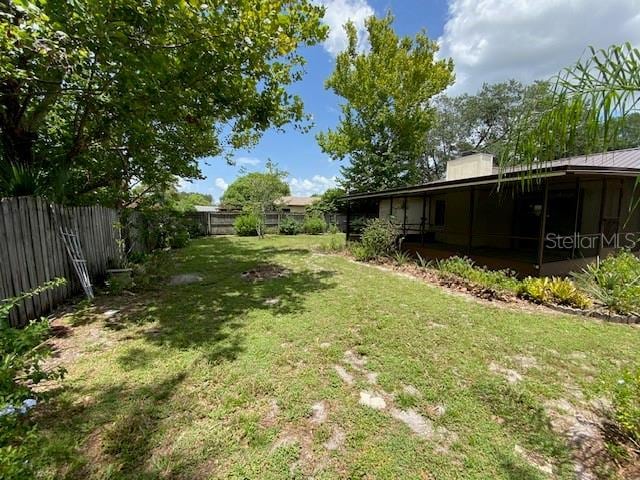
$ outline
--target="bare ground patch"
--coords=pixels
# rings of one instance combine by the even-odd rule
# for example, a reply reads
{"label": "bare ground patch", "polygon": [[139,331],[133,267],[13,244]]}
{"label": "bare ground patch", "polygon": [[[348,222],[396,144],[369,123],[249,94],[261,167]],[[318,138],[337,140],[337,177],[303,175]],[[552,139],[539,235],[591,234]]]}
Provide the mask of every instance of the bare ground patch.
{"label": "bare ground patch", "polygon": [[243,280],[254,282],[290,276],[291,271],[290,270],[279,265],[271,264],[262,264],[241,273],[240,275]]}

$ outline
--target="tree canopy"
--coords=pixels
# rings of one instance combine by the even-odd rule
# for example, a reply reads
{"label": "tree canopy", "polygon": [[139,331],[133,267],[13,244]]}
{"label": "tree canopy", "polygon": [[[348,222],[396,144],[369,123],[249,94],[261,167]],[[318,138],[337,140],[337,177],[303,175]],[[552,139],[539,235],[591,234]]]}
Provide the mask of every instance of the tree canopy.
{"label": "tree canopy", "polygon": [[102,199],[117,204],[136,182],[148,185],[172,182],[176,176],[195,179],[200,175],[196,158],[224,154],[225,149],[252,145],[266,129],[305,120],[301,99],[287,92],[287,86],[301,78],[304,59],[297,51],[300,46],[316,44],[326,36],[326,28],[320,22],[324,10],[311,0],[262,1],[240,0],[228,3],[215,0],[196,1],[142,2],[131,0],[79,2],[10,0],[0,5],[0,152],[2,160],[0,194],[39,193],[69,201]]}
{"label": "tree canopy", "polygon": [[339,198],[345,195],[345,191],[341,188],[328,188],[323,194],[319,196],[319,199],[309,206],[307,207],[307,211],[314,214],[334,214],[339,211],[343,203]]}
{"label": "tree canopy", "polygon": [[515,80],[492,84],[484,84],[476,94],[467,93],[456,96],[441,95],[435,99],[434,104],[437,112],[435,124],[427,135],[427,150],[424,162],[425,181],[439,178],[445,170],[447,161],[460,156],[466,151],[481,151],[499,155],[511,131],[526,111],[542,111],[551,102],[551,91],[547,82],[540,81],[526,86]]}
{"label": "tree canopy", "polygon": [[640,99],[640,51],[629,44],[611,46],[607,49],[597,50],[590,48],[587,54],[574,65],[563,70],[552,82],[552,97],[549,106],[541,113],[525,111],[506,143],[500,158],[501,165],[506,166],[516,163],[532,166],[575,153],[585,154],[640,145],[640,139],[637,134],[640,129],[640,111],[637,104]]}
{"label": "tree canopy", "polygon": [[371,49],[358,53],[358,40],[355,25],[347,23],[345,27],[348,37],[348,48],[337,56],[335,69],[326,82],[326,87],[345,100],[341,107],[340,124],[335,128],[319,134],[317,140],[322,150],[337,160],[349,159],[349,165],[342,168],[343,184],[349,191],[362,191],[406,185],[419,181],[422,176],[420,161],[424,156],[427,147],[426,136],[435,119],[435,113],[429,101],[453,82],[453,62],[449,59],[436,60],[435,56],[438,50],[437,43],[429,39],[424,31],[413,37],[398,37],[392,27],[393,17],[389,14],[381,19],[372,17],[365,21]]}
{"label": "tree canopy", "polygon": [[279,170],[269,161],[265,172],[251,172],[239,177],[231,183],[220,199],[222,206],[228,209],[250,211],[257,214],[262,214],[266,211],[275,208],[276,201],[283,196],[290,195],[290,189],[288,184],[284,180],[286,173]]}

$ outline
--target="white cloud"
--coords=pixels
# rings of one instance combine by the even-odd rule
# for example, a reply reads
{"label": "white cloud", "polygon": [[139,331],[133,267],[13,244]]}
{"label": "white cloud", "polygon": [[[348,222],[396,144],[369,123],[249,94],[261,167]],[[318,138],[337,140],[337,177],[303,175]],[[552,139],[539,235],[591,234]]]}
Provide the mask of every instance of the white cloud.
{"label": "white cloud", "polygon": [[215,179],[214,183],[216,187],[224,192],[228,187],[228,184],[223,178],[219,177]]}
{"label": "white cloud", "polygon": [[177,190],[184,192],[198,192],[198,188],[196,184],[191,180],[184,179],[179,177],[178,179],[177,186]]}
{"label": "white cloud", "polygon": [[527,83],[537,79],[547,78],[576,62],[589,46],[605,48],[613,44],[628,41],[636,45],[640,44],[640,1],[634,0],[449,0],[449,18],[439,41],[441,45],[440,57],[452,57],[455,63],[456,83],[451,89],[451,93],[474,92],[485,82],[491,83],[514,78]]}
{"label": "white cloud", "polygon": [[242,156],[234,159],[235,164],[238,165],[242,166],[246,165],[250,165],[255,166],[262,162],[258,159],[253,157],[246,157]]}
{"label": "white cloud", "polygon": [[360,49],[364,49],[367,44],[368,36],[365,27],[365,20],[369,17],[375,14],[373,8],[368,4],[366,0],[320,0],[320,3],[324,5],[326,10],[325,12],[324,21],[329,27],[329,31],[328,36],[324,43],[324,47],[331,56],[335,57],[348,46],[346,33],[343,27],[349,20],[354,23],[358,36],[358,45]]}
{"label": "white cloud", "polygon": [[337,187],[336,177],[327,177],[319,175],[316,175],[311,178],[292,178],[288,181],[293,196],[310,196],[314,194],[323,194],[327,189]]}

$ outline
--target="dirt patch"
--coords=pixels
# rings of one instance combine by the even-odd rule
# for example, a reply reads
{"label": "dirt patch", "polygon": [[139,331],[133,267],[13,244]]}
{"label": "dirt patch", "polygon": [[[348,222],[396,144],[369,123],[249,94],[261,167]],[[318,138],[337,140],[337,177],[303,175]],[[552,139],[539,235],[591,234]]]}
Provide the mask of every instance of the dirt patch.
{"label": "dirt patch", "polygon": [[403,393],[417,398],[421,398],[422,396],[420,392],[417,388],[412,385],[403,385],[403,390],[402,388]]}
{"label": "dirt patch", "polygon": [[278,417],[280,412],[279,406],[276,400],[270,400],[269,407],[267,412],[262,418],[260,424],[264,427],[270,427],[274,426],[277,422]]}
{"label": "dirt patch", "polygon": [[325,401],[321,401],[314,404],[311,409],[312,414],[310,422],[314,424],[321,424],[325,422],[327,418],[327,407]]}
{"label": "dirt patch", "polygon": [[565,399],[545,402],[545,409],[549,417],[553,430],[567,438],[572,450],[572,457],[574,464],[574,471],[578,480],[589,480],[598,478],[597,470],[608,458],[603,435],[604,418],[593,411],[575,407]]}
{"label": "dirt patch", "polygon": [[285,277],[291,273],[290,270],[278,265],[268,264],[263,265],[259,265],[240,274],[241,278],[246,281],[251,281],[253,282]]}
{"label": "dirt patch", "polygon": [[172,286],[186,285],[200,282],[204,279],[201,275],[194,273],[188,273],[176,275],[171,277],[169,281],[169,285]]}
{"label": "dirt patch", "polygon": [[517,444],[514,448],[514,452],[522,458],[528,463],[542,472],[549,476],[553,475],[553,467],[550,462],[540,455],[526,450]]}
{"label": "dirt patch", "polygon": [[387,405],[385,400],[381,394],[373,392],[367,391],[361,391],[360,394],[359,404],[369,407],[376,410],[381,410],[385,409]]}
{"label": "dirt patch", "polygon": [[367,372],[365,376],[368,383],[372,385],[377,385],[378,375],[378,373],[376,372]]}
{"label": "dirt patch", "polygon": [[502,375],[509,383],[513,384],[523,380],[523,376],[515,370],[509,369],[492,362],[489,366],[489,370],[494,373]]}
{"label": "dirt patch", "polygon": [[342,447],[346,438],[345,432],[339,427],[335,426],[333,429],[331,437],[322,445],[328,450],[333,451],[337,450]]}
{"label": "dirt patch", "polygon": [[413,409],[405,410],[400,410],[393,407],[390,411],[390,415],[395,419],[405,424],[418,436],[422,438],[431,438],[434,431],[432,422],[424,417]]}
{"label": "dirt patch", "polygon": [[367,362],[366,358],[350,350],[349,350],[344,353],[344,361],[355,370],[363,371],[364,368]]}
{"label": "dirt patch", "polygon": [[525,370],[537,367],[537,362],[536,358],[530,356],[520,355],[516,355],[511,357],[512,361],[517,364],[521,368]]}
{"label": "dirt patch", "polygon": [[349,385],[353,385],[355,381],[353,376],[348,372],[346,371],[344,367],[335,364],[334,368],[339,377],[346,383]]}

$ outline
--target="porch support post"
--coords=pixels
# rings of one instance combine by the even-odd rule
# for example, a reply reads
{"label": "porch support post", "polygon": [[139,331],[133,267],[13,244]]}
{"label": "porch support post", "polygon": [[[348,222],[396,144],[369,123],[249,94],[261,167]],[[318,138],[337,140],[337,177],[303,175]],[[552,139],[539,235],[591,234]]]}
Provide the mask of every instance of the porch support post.
{"label": "porch support post", "polygon": [[347,243],[349,241],[350,231],[350,227],[351,207],[351,202],[347,199],[346,206],[346,239]]}
{"label": "porch support post", "polygon": [[421,228],[420,226],[421,232],[421,245],[424,245],[425,228],[426,222],[426,199],[427,197],[425,193],[423,196],[422,209]]}
{"label": "porch support post", "polygon": [[545,238],[546,228],[546,222],[548,202],[548,185],[549,181],[548,178],[545,182],[543,203],[542,214],[541,212],[540,231],[538,249],[538,275],[540,275],[543,259]]}
{"label": "porch support post", "polygon": [[606,199],[607,187],[606,179],[603,179],[601,189],[601,199],[599,217],[598,227],[599,239],[598,246],[598,250],[597,254],[598,258],[601,256],[602,252],[604,230],[603,226],[604,212],[604,207]]}
{"label": "porch support post", "polygon": [[575,257],[576,244],[578,236],[578,230],[580,211],[580,180],[578,176],[576,176],[576,207],[574,223],[574,241],[572,244],[572,249],[571,258],[574,259]]}
{"label": "porch support post", "polygon": [[406,236],[406,230],[407,210],[407,196],[404,197],[403,212],[403,236]]}
{"label": "porch support post", "polygon": [[468,253],[471,253],[472,245],[473,228],[474,216],[475,191],[476,190],[472,186],[470,190],[469,209],[469,215],[468,238],[468,248],[467,246]]}

